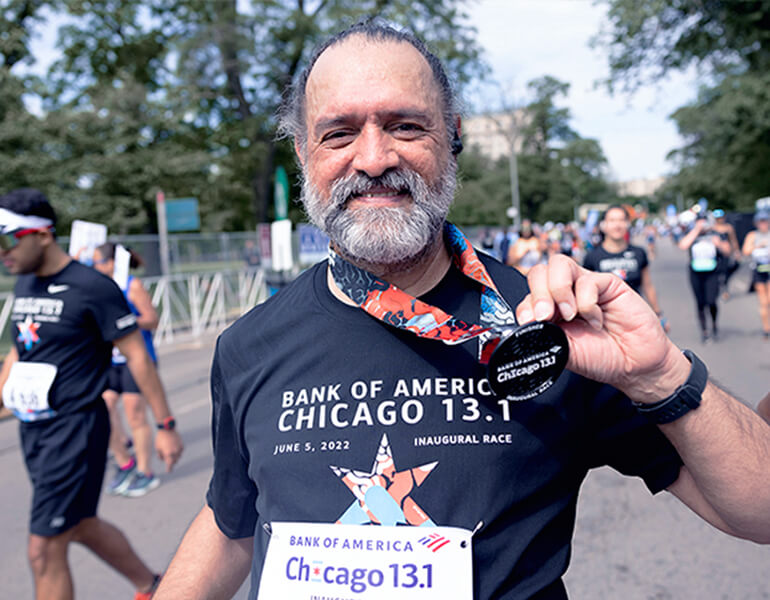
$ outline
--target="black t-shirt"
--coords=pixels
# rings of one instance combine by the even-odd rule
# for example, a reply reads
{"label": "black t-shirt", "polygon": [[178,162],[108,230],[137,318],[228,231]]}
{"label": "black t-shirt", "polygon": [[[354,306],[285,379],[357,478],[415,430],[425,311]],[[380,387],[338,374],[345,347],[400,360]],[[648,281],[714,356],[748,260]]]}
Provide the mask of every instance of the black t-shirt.
{"label": "black t-shirt", "polygon": [[587,269],[598,272],[611,273],[620,277],[630,285],[636,292],[641,294],[642,270],[649,265],[646,252],[640,247],[629,245],[623,252],[612,253],[599,246],[588,252],[583,261],[583,266]]}
{"label": "black t-shirt", "polygon": [[135,315],[131,312],[121,291],[113,280],[75,261],[71,261],[65,268],[52,276],[44,277],[28,274],[19,276],[14,289],[15,296],[11,317],[14,326],[15,344],[20,361],[52,364],[57,367],[56,376],[48,396],[49,406],[59,415],[74,412],[99,399],[106,385],[111,359],[112,341],[128,334],[137,328]]}
{"label": "black t-shirt", "polygon": [[[561,577],[567,568],[579,486],[590,468],[608,464],[623,473],[642,476],[653,493],[675,482],[682,462],[664,436],[637,414],[630,401],[614,389],[565,372],[549,391],[533,400],[517,403],[493,397],[476,357],[476,341],[452,347],[393,328],[334,298],[326,285],[326,262],[312,268],[275,296],[249,312],[219,337],[212,370],[214,469],[207,498],[222,533],[232,538],[254,536],[251,599],[256,597],[269,536],[264,526],[272,521],[373,523],[341,478],[342,468],[370,474],[379,448],[386,442],[397,472],[424,466],[406,495],[420,510],[407,510],[405,492],[387,488],[404,511],[399,522],[479,529],[473,538],[474,598],[565,598]],[[452,268],[438,286],[421,298],[466,321],[478,322],[480,294],[479,285]],[[526,293],[526,281],[515,271],[479,254],[502,293],[513,307]]]}

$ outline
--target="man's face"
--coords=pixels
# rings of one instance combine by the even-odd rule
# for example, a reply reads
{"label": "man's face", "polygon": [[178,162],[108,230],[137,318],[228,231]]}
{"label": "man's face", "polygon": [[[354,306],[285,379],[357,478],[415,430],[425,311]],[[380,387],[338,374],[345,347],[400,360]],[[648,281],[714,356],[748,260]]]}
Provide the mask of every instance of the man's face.
{"label": "man's face", "polygon": [[22,274],[34,272],[42,265],[45,251],[41,236],[50,235],[47,231],[36,231],[19,237],[15,246],[7,250],[0,250],[0,256],[4,265],[10,274]]}
{"label": "man's face", "polygon": [[629,222],[624,211],[621,209],[615,208],[610,210],[606,213],[603,226],[605,235],[612,240],[619,240],[624,239],[625,235],[628,231],[629,227]]}
{"label": "man's face", "polygon": [[297,148],[304,172],[303,201],[311,220],[330,237],[339,251],[349,259],[378,265],[403,266],[419,259],[440,232],[454,194],[456,163],[450,152],[440,92],[427,61],[409,43],[368,41],[361,36],[354,36],[323,52],[314,66],[306,86],[306,113],[307,143],[305,149]]}

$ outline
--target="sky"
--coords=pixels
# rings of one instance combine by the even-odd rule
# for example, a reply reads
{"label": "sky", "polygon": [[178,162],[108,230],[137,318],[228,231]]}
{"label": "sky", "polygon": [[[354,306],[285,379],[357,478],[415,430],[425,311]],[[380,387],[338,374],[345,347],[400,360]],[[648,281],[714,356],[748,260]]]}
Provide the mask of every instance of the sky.
{"label": "sky", "polygon": [[[543,75],[550,75],[571,84],[569,95],[558,105],[569,108],[573,117],[572,126],[581,136],[598,139],[609,161],[611,178],[617,181],[664,176],[675,169],[665,158],[669,151],[683,144],[673,121],[667,118],[674,110],[691,101],[696,95],[694,74],[675,74],[656,86],[639,90],[632,96],[621,93],[611,96],[603,87],[595,88],[595,82],[608,76],[609,71],[606,54],[588,47],[589,39],[599,31],[606,12],[606,5],[595,5],[592,0],[481,0],[469,6],[470,22],[477,29],[479,41],[493,70],[493,77],[510,92],[513,100],[526,99],[526,82]],[[469,97],[466,101],[475,105],[479,99]]]}
{"label": "sky", "polygon": [[[569,94],[560,105],[569,108],[573,117],[572,126],[582,137],[597,138],[609,161],[611,179],[618,181],[664,176],[674,168],[666,160],[666,153],[682,144],[673,122],[667,116],[696,96],[694,74],[675,74],[656,86],[640,90],[632,96],[621,93],[611,97],[604,87],[596,87],[594,83],[608,75],[607,59],[601,51],[588,48],[589,38],[599,31],[606,9],[603,4],[596,5],[593,0],[470,0],[468,7],[470,22],[477,29],[479,42],[493,71],[492,77],[506,89],[514,101],[526,100],[526,82],[543,75],[550,75],[571,84]],[[42,73],[56,56],[54,27],[62,22],[55,22],[33,41],[33,51],[38,61],[33,70]],[[491,109],[500,108],[496,98],[467,97],[468,104],[473,106],[486,105]]]}

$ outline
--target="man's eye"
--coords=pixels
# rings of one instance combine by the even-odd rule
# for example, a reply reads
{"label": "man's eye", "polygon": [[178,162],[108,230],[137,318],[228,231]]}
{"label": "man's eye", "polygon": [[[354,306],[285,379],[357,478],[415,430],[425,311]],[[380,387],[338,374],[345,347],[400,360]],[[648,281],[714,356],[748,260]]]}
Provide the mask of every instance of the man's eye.
{"label": "man's eye", "polygon": [[334,131],[324,135],[322,138],[322,142],[333,141],[339,141],[343,140],[353,134],[348,131]]}

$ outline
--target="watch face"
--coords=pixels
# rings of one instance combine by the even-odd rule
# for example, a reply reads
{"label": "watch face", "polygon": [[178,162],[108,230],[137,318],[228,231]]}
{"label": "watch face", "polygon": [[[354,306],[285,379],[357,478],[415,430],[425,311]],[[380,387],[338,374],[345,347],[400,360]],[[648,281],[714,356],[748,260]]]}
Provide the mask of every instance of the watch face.
{"label": "watch face", "polygon": [[535,322],[520,327],[499,343],[488,363],[488,376],[490,387],[497,396],[515,400],[527,400],[544,392],[556,381],[566,366],[568,355],[568,343],[565,333],[557,325],[547,322]]}

